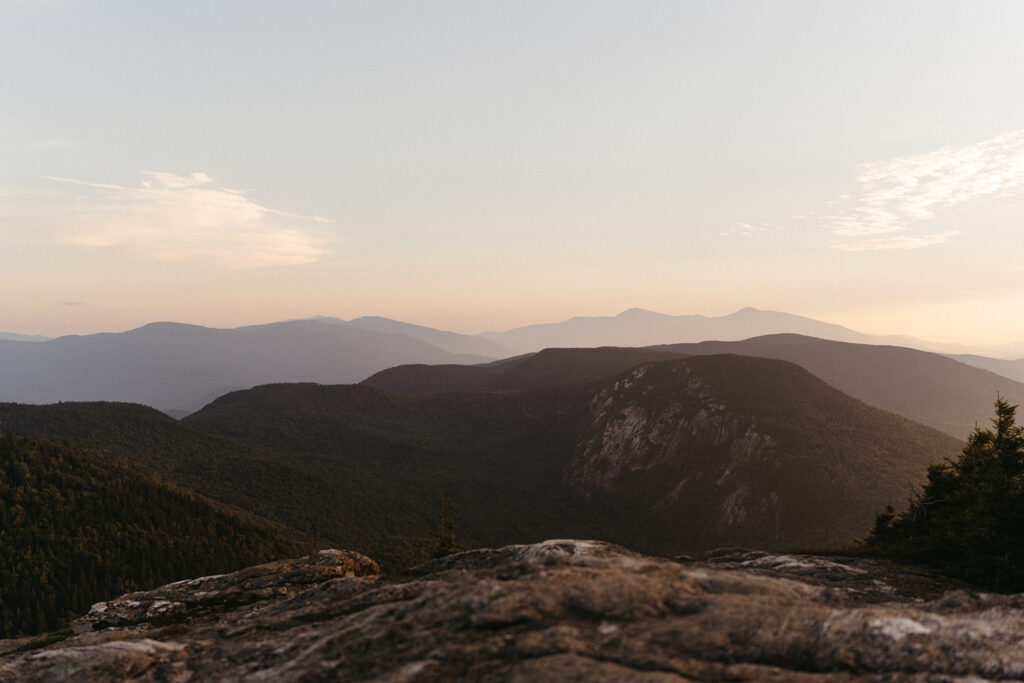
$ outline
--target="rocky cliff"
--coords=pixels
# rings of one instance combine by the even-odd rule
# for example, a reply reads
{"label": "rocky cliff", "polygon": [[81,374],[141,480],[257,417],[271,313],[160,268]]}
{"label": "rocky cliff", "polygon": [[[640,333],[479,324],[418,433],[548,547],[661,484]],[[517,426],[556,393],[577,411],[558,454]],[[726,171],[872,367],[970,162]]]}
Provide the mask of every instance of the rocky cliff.
{"label": "rocky cliff", "polygon": [[943,585],[928,576],[862,559],[813,557],[737,551],[717,553],[704,561],[644,557],[609,544],[589,541],[549,541],[537,544],[467,552],[437,560],[400,575],[380,576],[373,561],[355,553],[329,550],[310,557],[258,566],[236,573],[181,582],[97,604],[67,631],[0,643],[0,680],[54,681],[89,680],[205,681],[210,680],[288,681],[309,680],[646,681],[720,680],[775,681],[970,681],[1024,677],[1024,597],[975,594],[959,590],[942,594]]}
{"label": "rocky cliff", "polygon": [[[876,514],[888,504],[902,505],[931,462],[950,447],[945,438],[899,417],[873,409],[840,393],[794,365],[764,359],[722,355],[643,364],[599,388],[591,397],[581,440],[561,472],[564,486],[579,498],[577,507],[598,510],[608,519],[621,519],[611,539],[648,552],[673,553],[681,549],[704,550],[725,545],[752,545],[763,548],[847,546],[870,528]],[[884,435],[905,433],[907,440]]]}

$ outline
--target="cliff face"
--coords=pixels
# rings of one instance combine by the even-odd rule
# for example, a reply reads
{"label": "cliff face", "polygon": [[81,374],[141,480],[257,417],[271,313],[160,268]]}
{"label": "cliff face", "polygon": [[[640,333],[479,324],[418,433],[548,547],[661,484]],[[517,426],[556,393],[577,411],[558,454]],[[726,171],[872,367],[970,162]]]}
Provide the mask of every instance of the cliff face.
{"label": "cliff face", "polygon": [[877,513],[888,504],[902,505],[929,465],[949,449],[943,438],[931,442],[922,426],[873,409],[838,392],[794,365],[762,359],[732,356],[711,356],[642,365],[597,390],[592,396],[579,443],[562,470],[562,483],[578,498],[577,507],[597,510],[607,519],[619,520],[614,539],[651,552],[668,553],[736,545],[766,548],[846,546],[869,529]]}
{"label": "cliff face", "polygon": [[140,680],[161,681],[248,680],[529,681],[834,680],[939,681],[1019,678],[1024,675],[1024,651],[1018,646],[1024,623],[1024,598],[952,592],[926,603],[897,589],[912,584],[920,594],[942,587],[929,578],[864,560],[734,552],[696,563],[644,557],[609,544],[590,541],[549,541],[531,545],[474,551],[436,560],[401,575],[379,576],[373,562],[353,552],[325,551],[312,557],[260,566],[233,574],[178,583],[98,604],[68,632],[1,644],[0,680]]}
{"label": "cliff face", "polygon": [[[675,511],[680,522],[693,528],[688,540],[691,547],[705,545],[700,536],[713,540],[753,538],[762,544],[780,542],[778,497],[776,487],[780,465],[774,437],[760,430],[755,417],[731,411],[725,401],[715,397],[712,387],[683,363],[664,366],[643,365],[594,396],[590,404],[589,437],[563,471],[566,485],[591,503],[602,498],[627,510],[641,509],[643,518],[651,518]],[[666,394],[665,385],[673,388]]]}

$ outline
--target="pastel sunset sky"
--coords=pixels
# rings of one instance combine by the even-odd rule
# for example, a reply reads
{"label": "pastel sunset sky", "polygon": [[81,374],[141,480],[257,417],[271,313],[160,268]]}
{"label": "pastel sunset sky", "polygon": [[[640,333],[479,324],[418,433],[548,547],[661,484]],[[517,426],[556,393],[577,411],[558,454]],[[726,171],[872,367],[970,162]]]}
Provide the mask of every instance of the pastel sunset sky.
{"label": "pastel sunset sky", "polygon": [[374,314],[465,333],[641,307],[672,314],[722,315],[747,306],[797,313],[879,334],[907,334],[938,341],[993,344],[1024,339],[1024,5],[1016,1],[629,0],[532,1],[0,0],[0,331],[50,335],[124,330],[160,319],[223,327],[323,314],[345,318]]}

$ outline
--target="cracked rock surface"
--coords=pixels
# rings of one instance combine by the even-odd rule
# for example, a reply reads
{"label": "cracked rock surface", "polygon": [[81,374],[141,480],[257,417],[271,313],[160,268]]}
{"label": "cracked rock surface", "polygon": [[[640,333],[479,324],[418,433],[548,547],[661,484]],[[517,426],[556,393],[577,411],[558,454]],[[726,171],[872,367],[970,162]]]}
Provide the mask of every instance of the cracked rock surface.
{"label": "cracked rock surface", "polygon": [[[477,550],[436,560],[399,575],[380,576],[375,562],[357,553],[330,550],[305,558],[272,563],[225,575],[185,581],[99,603],[67,631],[0,643],[0,681],[140,680],[151,681],[450,680],[503,681],[965,681],[1024,679],[1024,597],[940,591],[928,577],[864,559],[724,551],[701,561],[645,557],[603,542],[557,540],[493,550]],[[914,585],[917,594],[942,596],[927,600],[907,596],[906,585]]]}

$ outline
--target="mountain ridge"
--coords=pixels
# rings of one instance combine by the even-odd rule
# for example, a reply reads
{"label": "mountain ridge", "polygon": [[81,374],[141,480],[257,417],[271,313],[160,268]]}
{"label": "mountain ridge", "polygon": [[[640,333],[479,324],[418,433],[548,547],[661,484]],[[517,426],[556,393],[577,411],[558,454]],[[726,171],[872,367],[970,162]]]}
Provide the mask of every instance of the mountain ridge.
{"label": "mountain ridge", "polygon": [[939,354],[904,347],[840,342],[793,334],[763,336],[739,341],[714,341],[685,344],[660,345],[651,348],[688,354],[719,353],[738,353],[785,360],[799,365],[847,394],[883,409],[897,413],[940,430],[954,437],[962,438],[972,430],[979,418],[987,415],[999,395],[1014,403],[1024,403],[1024,384],[980,368],[973,367]]}
{"label": "mountain ridge", "polygon": [[[513,391],[396,396],[365,385],[274,384],[227,394],[181,422],[123,405],[0,406],[0,418],[7,428],[47,437],[96,439],[195,490],[343,546],[391,557],[385,565],[416,551],[411,540],[398,552],[394,540],[435,536],[438,495],[447,495],[459,509],[467,543],[485,545],[575,534],[643,545],[643,549],[665,553],[750,542],[757,537],[773,545],[842,544],[865,532],[885,504],[902,505],[931,462],[956,454],[960,441],[848,397],[796,365],[775,359],[721,355],[651,361],[607,379]],[[834,501],[843,500],[848,513],[837,517]],[[865,484],[865,472],[888,473]]]}

